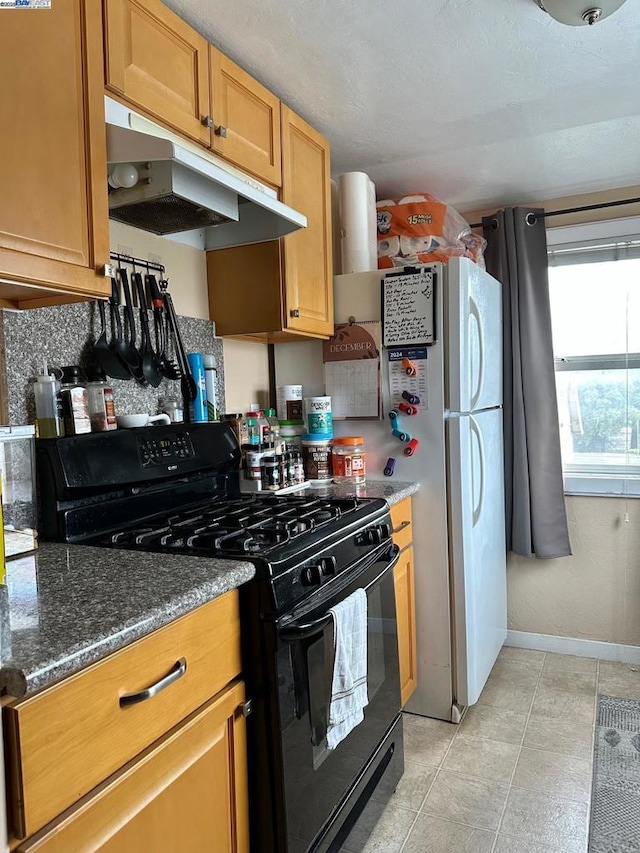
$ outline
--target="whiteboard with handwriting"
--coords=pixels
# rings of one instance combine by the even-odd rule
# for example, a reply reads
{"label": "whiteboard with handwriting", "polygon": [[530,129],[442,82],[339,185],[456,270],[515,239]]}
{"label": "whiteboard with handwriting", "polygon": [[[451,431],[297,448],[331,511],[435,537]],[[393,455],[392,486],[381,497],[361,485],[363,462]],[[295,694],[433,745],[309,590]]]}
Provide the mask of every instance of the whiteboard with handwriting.
{"label": "whiteboard with handwriting", "polygon": [[435,277],[433,272],[425,270],[398,275],[388,275],[383,278],[382,287],[383,345],[387,347],[426,344],[435,343],[434,320],[434,299]]}

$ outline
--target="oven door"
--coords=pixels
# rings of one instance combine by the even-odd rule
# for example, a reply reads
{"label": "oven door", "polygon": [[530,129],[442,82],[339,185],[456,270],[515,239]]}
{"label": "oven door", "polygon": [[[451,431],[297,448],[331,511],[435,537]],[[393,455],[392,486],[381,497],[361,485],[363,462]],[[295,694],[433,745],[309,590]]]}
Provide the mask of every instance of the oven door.
{"label": "oven door", "polygon": [[[398,548],[389,542],[362,561],[344,584],[338,578],[317,594],[306,611],[300,611],[277,624],[277,658],[285,807],[289,853],[315,850],[327,833],[334,834],[337,827],[332,825],[339,814],[344,816],[342,805],[397,718],[401,705],[393,570],[398,560]],[[334,654],[333,620],[328,610],[359,588],[366,590],[368,605],[368,661],[367,678],[369,703],[364,712],[364,719],[333,751],[327,748],[326,737]]]}

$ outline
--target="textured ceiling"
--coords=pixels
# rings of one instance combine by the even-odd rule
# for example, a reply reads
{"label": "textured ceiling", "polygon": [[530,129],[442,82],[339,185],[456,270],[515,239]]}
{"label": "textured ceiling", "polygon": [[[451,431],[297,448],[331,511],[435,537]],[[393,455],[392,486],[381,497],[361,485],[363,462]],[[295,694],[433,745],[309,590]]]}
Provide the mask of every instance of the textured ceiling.
{"label": "textured ceiling", "polygon": [[640,183],[640,0],[629,0],[616,14],[592,27],[571,28],[557,23],[528,0],[236,0],[164,0],[174,10],[287,102],[331,140],[333,173],[364,169],[376,183],[379,197],[425,190],[464,210],[502,202],[529,201]]}

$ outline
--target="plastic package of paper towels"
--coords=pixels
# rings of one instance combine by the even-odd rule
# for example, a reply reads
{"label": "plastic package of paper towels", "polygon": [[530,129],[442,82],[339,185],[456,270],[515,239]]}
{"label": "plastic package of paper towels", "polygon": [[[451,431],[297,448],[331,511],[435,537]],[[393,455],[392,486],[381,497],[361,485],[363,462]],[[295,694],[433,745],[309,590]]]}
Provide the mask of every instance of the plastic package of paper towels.
{"label": "plastic package of paper towels", "polygon": [[362,172],[349,172],[338,176],[338,187],[341,247],[341,272],[345,274],[375,270],[378,265],[375,186],[367,174]]}

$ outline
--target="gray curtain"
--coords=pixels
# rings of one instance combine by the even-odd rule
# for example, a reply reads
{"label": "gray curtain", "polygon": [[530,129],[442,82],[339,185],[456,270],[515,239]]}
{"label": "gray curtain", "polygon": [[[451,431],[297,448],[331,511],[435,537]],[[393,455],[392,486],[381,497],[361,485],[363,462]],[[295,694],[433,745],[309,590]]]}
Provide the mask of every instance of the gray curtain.
{"label": "gray curtain", "polygon": [[487,271],[503,283],[504,425],[506,530],[507,549],[525,557],[552,558],[571,555],[567,523],[563,484],[552,345],[545,224],[542,210],[522,208],[507,208],[483,219],[483,232],[488,244],[485,254]]}

